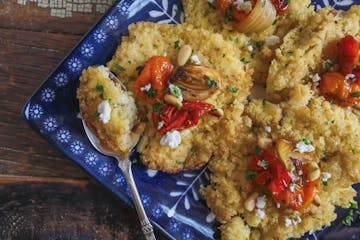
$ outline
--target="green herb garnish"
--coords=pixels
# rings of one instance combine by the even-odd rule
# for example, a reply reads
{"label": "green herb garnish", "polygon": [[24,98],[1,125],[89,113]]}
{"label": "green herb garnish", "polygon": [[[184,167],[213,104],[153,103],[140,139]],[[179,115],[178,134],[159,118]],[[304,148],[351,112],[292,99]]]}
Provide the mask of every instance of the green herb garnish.
{"label": "green herb garnish", "polygon": [[218,86],[216,81],[215,80],[213,76],[208,76],[209,79],[208,80],[206,83],[207,86],[210,87],[215,87],[216,88]]}
{"label": "green herb garnish", "polygon": [[323,67],[324,71],[328,72],[326,71],[328,71],[333,67],[334,63],[329,59],[327,60],[323,63]]}
{"label": "green herb garnish", "polygon": [[100,92],[100,98],[104,100],[104,89],[103,85],[97,84],[95,89],[96,89],[97,92]]}
{"label": "green herb garnish", "polygon": [[179,160],[175,161],[178,162],[176,163],[180,165],[183,164],[183,161]]}
{"label": "green herb garnish", "polygon": [[92,115],[93,118],[97,118],[100,114],[98,111],[94,111],[96,112]]}
{"label": "green herb garnish", "polygon": [[255,150],[257,156],[261,156],[262,158],[263,155],[261,149],[257,146],[256,145]]}
{"label": "green herb garnish", "polygon": [[351,150],[353,155],[357,154],[358,152],[354,149]]}
{"label": "green herb garnish", "polygon": [[234,99],[232,103],[233,106],[234,104],[234,106],[238,104],[238,99]]}
{"label": "green herb garnish", "polygon": [[265,106],[267,101],[268,100],[264,99],[262,101],[262,105]]}
{"label": "green herb garnish", "polygon": [[153,89],[154,90],[146,91],[144,92],[145,96],[147,96],[149,98],[154,98],[157,92],[157,90]]}
{"label": "green herb garnish", "polygon": [[121,71],[125,71],[125,68],[122,66],[118,64],[115,64],[115,68],[116,68]]}
{"label": "green herb garnish", "polygon": [[246,58],[242,58],[240,61],[244,63],[245,64],[247,64],[251,62],[246,59]]}
{"label": "green herb garnish", "polygon": [[360,97],[360,92],[354,92],[350,93],[350,96],[353,97]]}
{"label": "green herb garnish", "polygon": [[230,5],[227,9],[226,7],[225,16],[224,23],[227,24],[233,16],[234,14],[233,15],[232,10],[234,6],[235,5],[231,4]]}
{"label": "green herb garnish", "polygon": [[354,219],[353,218],[353,210],[350,210],[348,214],[345,218],[345,219],[342,220],[342,224],[346,226],[351,226],[352,223]]}
{"label": "green herb garnish", "polygon": [[305,145],[310,145],[310,141],[309,140],[304,138],[302,141],[303,141]]}
{"label": "green herb garnish", "polygon": [[238,91],[239,89],[235,87],[230,87],[229,90],[233,93],[239,92]]}
{"label": "green herb garnish", "polygon": [[256,172],[249,170],[246,172],[246,179],[248,180],[255,179],[253,178],[257,177],[258,174]]}
{"label": "green herb garnish", "polygon": [[179,40],[176,40],[174,43],[174,47],[175,49],[179,48],[179,42],[180,44]]}
{"label": "green herb garnish", "polygon": [[161,115],[163,111],[162,108],[160,108],[158,104],[154,104],[153,106],[153,110],[156,115]]}

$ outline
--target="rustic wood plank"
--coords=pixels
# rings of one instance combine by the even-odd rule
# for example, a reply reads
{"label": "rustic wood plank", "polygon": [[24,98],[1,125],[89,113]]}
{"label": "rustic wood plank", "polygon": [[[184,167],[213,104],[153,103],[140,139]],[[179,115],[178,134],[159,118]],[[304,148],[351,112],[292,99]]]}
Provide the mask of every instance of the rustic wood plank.
{"label": "rustic wood plank", "polygon": [[[95,183],[83,186],[66,185],[62,183],[56,183],[44,184],[35,182],[26,184],[20,183],[0,184],[0,239],[110,239],[133,240],[144,239],[141,232],[138,220],[134,212],[99,185]],[[160,233],[156,233],[159,240],[165,239]]]}
{"label": "rustic wood plank", "polygon": [[68,33],[73,34],[82,35],[89,30],[90,27],[103,15],[94,11],[91,14],[87,13],[73,13],[72,18],[61,18],[50,16],[50,9],[37,7],[35,3],[30,3],[24,6],[16,3],[16,0],[0,0],[0,28],[27,30],[42,32]]}

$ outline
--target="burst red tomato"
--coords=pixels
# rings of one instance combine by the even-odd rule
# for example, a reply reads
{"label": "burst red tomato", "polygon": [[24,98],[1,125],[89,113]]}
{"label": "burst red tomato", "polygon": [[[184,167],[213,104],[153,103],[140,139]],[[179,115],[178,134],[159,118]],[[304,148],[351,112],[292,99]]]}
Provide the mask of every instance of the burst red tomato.
{"label": "burst red tomato", "polygon": [[359,59],[359,45],[355,38],[350,35],[346,36],[340,40],[338,50],[338,55],[339,61],[342,71],[344,75],[351,73],[356,64],[358,63]]}
{"label": "burst red tomato", "polygon": [[158,126],[158,122],[163,122],[163,126],[159,130],[161,134],[165,134],[167,132],[171,130],[182,130],[193,126],[197,124],[203,114],[211,111],[214,107],[213,105],[205,103],[198,101],[191,102],[187,101],[183,101],[183,105],[180,110],[176,106],[165,104],[167,105],[162,105],[158,106],[158,111],[154,111],[152,115],[154,125],[157,130]]}
{"label": "burst red tomato", "polygon": [[288,0],[273,0],[271,1],[275,7],[277,14],[278,15],[282,14],[287,10],[289,6],[289,2],[291,1]]}
{"label": "burst red tomato", "polygon": [[[164,90],[168,87],[168,80],[172,74],[173,66],[169,58],[161,56],[152,56],[146,63],[143,69],[140,74],[137,78],[135,84],[135,94],[139,97],[145,99],[147,102],[152,104],[155,103],[156,99],[163,99],[164,94]],[[145,89],[147,85],[151,87],[149,89]]]}

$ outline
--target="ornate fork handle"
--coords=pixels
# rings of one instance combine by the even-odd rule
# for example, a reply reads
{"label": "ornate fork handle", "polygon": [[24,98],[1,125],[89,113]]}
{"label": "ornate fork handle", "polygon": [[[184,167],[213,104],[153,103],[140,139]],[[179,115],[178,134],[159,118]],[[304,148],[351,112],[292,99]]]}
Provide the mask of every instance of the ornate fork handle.
{"label": "ornate fork handle", "polygon": [[133,201],[134,204],[139,218],[143,233],[146,239],[147,240],[156,240],[153,230],[153,228],[147,216],[141,201],[133,176],[131,168],[131,163],[128,159],[124,160],[119,158],[117,158],[119,167],[122,171],[125,177],[126,181],[131,193]]}

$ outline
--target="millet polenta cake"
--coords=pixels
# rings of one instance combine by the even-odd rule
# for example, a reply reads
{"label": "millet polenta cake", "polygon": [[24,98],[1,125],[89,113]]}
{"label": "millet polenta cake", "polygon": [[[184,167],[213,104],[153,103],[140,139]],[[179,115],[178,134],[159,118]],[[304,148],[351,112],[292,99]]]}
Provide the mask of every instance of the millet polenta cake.
{"label": "millet polenta cake", "polygon": [[[136,102],[141,120],[148,124],[137,148],[141,155],[141,160],[148,168],[172,172],[200,167],[210,159],[214,153],[227,152],[235,140],[240,128],[240,120],[251,85],[251,71],[239,59],[232,44],[224,40],[222,35],[199,29],[195,29],[190,25],[179,25],[175,26],[163,24],[146,23],[142,22],[129,26],[129,37],[124,37],[112,60],[108,64],[109,68],[119,76],[131,91],[135,92]],[[157,71],[167,72],[163,85],[159,84],[161,77],[154,77]],[[181,59],[184,54],[186,57],[185,61]]]}

